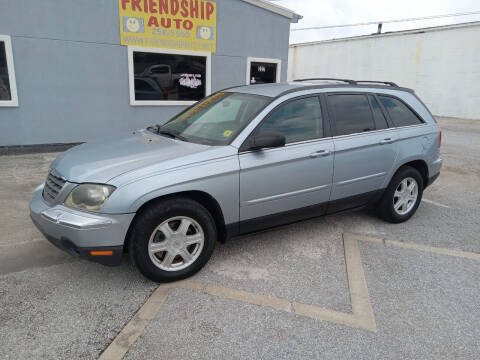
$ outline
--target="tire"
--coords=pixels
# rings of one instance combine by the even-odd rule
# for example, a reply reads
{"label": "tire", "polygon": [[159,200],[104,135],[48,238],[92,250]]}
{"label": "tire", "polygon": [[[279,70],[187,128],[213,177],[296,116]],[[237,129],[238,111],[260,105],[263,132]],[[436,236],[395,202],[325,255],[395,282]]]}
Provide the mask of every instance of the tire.
{"label": "tire", "polygon": [[[394,175],[381,200],[378,207],[378,213],[381,218],[390,223],[398,223],[405,222],[414,215],[422,199],[424,185],[422,177],[418,170],[409,166],[404,166],[398,170],[396,174]],[[412,183],[416,183],[416,191],[410,191],[409,187]],[[414,202],[413,200],[413,194],[417,193]],[[397,210],[394,206],[397,205]],[[404,187],[406,183],[408,186]],[[404,188],[406,192],[403,193]]]}
{"label": "tire", "polygon": [[199,271],[209,260],[213,252],[217,238],[217,231],[215,223],[209,211],[197,202],[187,198],[173,198],[152,204],[140,212],[135,219],[130,232],[129,243],[129,251],[133,262],[143,275],[153,281],[161,283],[181,280],[191,276]]}

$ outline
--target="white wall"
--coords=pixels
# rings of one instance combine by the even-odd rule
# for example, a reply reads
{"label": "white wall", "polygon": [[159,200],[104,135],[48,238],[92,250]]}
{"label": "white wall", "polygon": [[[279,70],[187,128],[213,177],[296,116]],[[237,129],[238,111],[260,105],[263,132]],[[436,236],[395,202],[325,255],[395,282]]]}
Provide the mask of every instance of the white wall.
{"label": "white wall", "polygon": [[375,80],[392,81],[401,86],[412,88],[427,105],[434,115],[473,119],[480,119],[480,23],[467,26],[463,25],[452,28],[441,28],[434,30],[415,31],[399,34],[386,34],[356,38],[295,45],[290,45],[288,76],[289,80],[312,77],[327,77],[348,78],[358,80]]}

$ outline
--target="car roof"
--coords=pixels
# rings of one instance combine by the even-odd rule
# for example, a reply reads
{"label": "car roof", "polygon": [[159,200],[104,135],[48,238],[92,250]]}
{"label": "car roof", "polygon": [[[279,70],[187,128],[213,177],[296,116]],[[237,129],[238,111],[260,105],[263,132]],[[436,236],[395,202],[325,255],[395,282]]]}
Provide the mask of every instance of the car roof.
{"label": "car roof", "polygon": [[311,80],[262,84],[240,86],[229,88],[223,91],[265,96],[275,98],[285,94],[304,90],[330,88],[340,88],[351,91],[358,91],[362,88],[375,89],[382,89],[406,91],[413,93],[413,90],[406,88],[400,87],[392,83],[394,86],[381,83],[385,85],[374,85],[369,82],[355,83],[347,83],[341,80],[315,80]]}

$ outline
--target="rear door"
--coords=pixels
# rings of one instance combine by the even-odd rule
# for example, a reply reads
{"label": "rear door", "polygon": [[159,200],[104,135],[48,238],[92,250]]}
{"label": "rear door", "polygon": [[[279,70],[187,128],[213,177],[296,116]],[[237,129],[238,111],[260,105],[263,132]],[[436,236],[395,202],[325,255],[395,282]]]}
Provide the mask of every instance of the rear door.
{"label": "rear door", "polygon": [[363,205],[369,201],[378,191],[386,186],[385,182],[394,164],[398,151],[396,130],[390,126],[375,94],[361,93],[329,93],[327,97],[328,109],[333,122],[335,152],[333,186],[329,213]]}
{"label": "rear door", "polygon": [[294,99],[282,104],[269,114],[252,134],[261,131],[277,131],[286,136],[286,147],[243,152],[239,153],[240,169],[240,231],[243,233],[294,221],[307,217],[312,217],[324,214],[330,197],[333,168],[333,141],[327,132],[318,95]]}

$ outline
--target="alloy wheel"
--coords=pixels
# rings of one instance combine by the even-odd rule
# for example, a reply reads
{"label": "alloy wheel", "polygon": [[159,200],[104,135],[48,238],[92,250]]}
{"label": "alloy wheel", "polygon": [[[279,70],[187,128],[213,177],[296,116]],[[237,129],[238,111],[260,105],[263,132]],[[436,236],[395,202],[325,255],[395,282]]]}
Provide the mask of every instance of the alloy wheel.
{"label": "alloy wheel", "polygon": [[405,215],[411,211],[415,205],[418,197],[418,190],[419,190],[417,181],[411,177],[407,177],[400,182],[397,187],[394,194],[393,199],[393,206],[396,213],[400,215]]}
{"label": "alloy wheel", "polygon": [[201,254],[205,241],[204,231],[197,221],[191,218],[185,216],[171,217],[155,228],[150,237],[148,245],[148,252],[151,260],[157,267],[165,271],[178,271],[186,268],[195,262]]}

